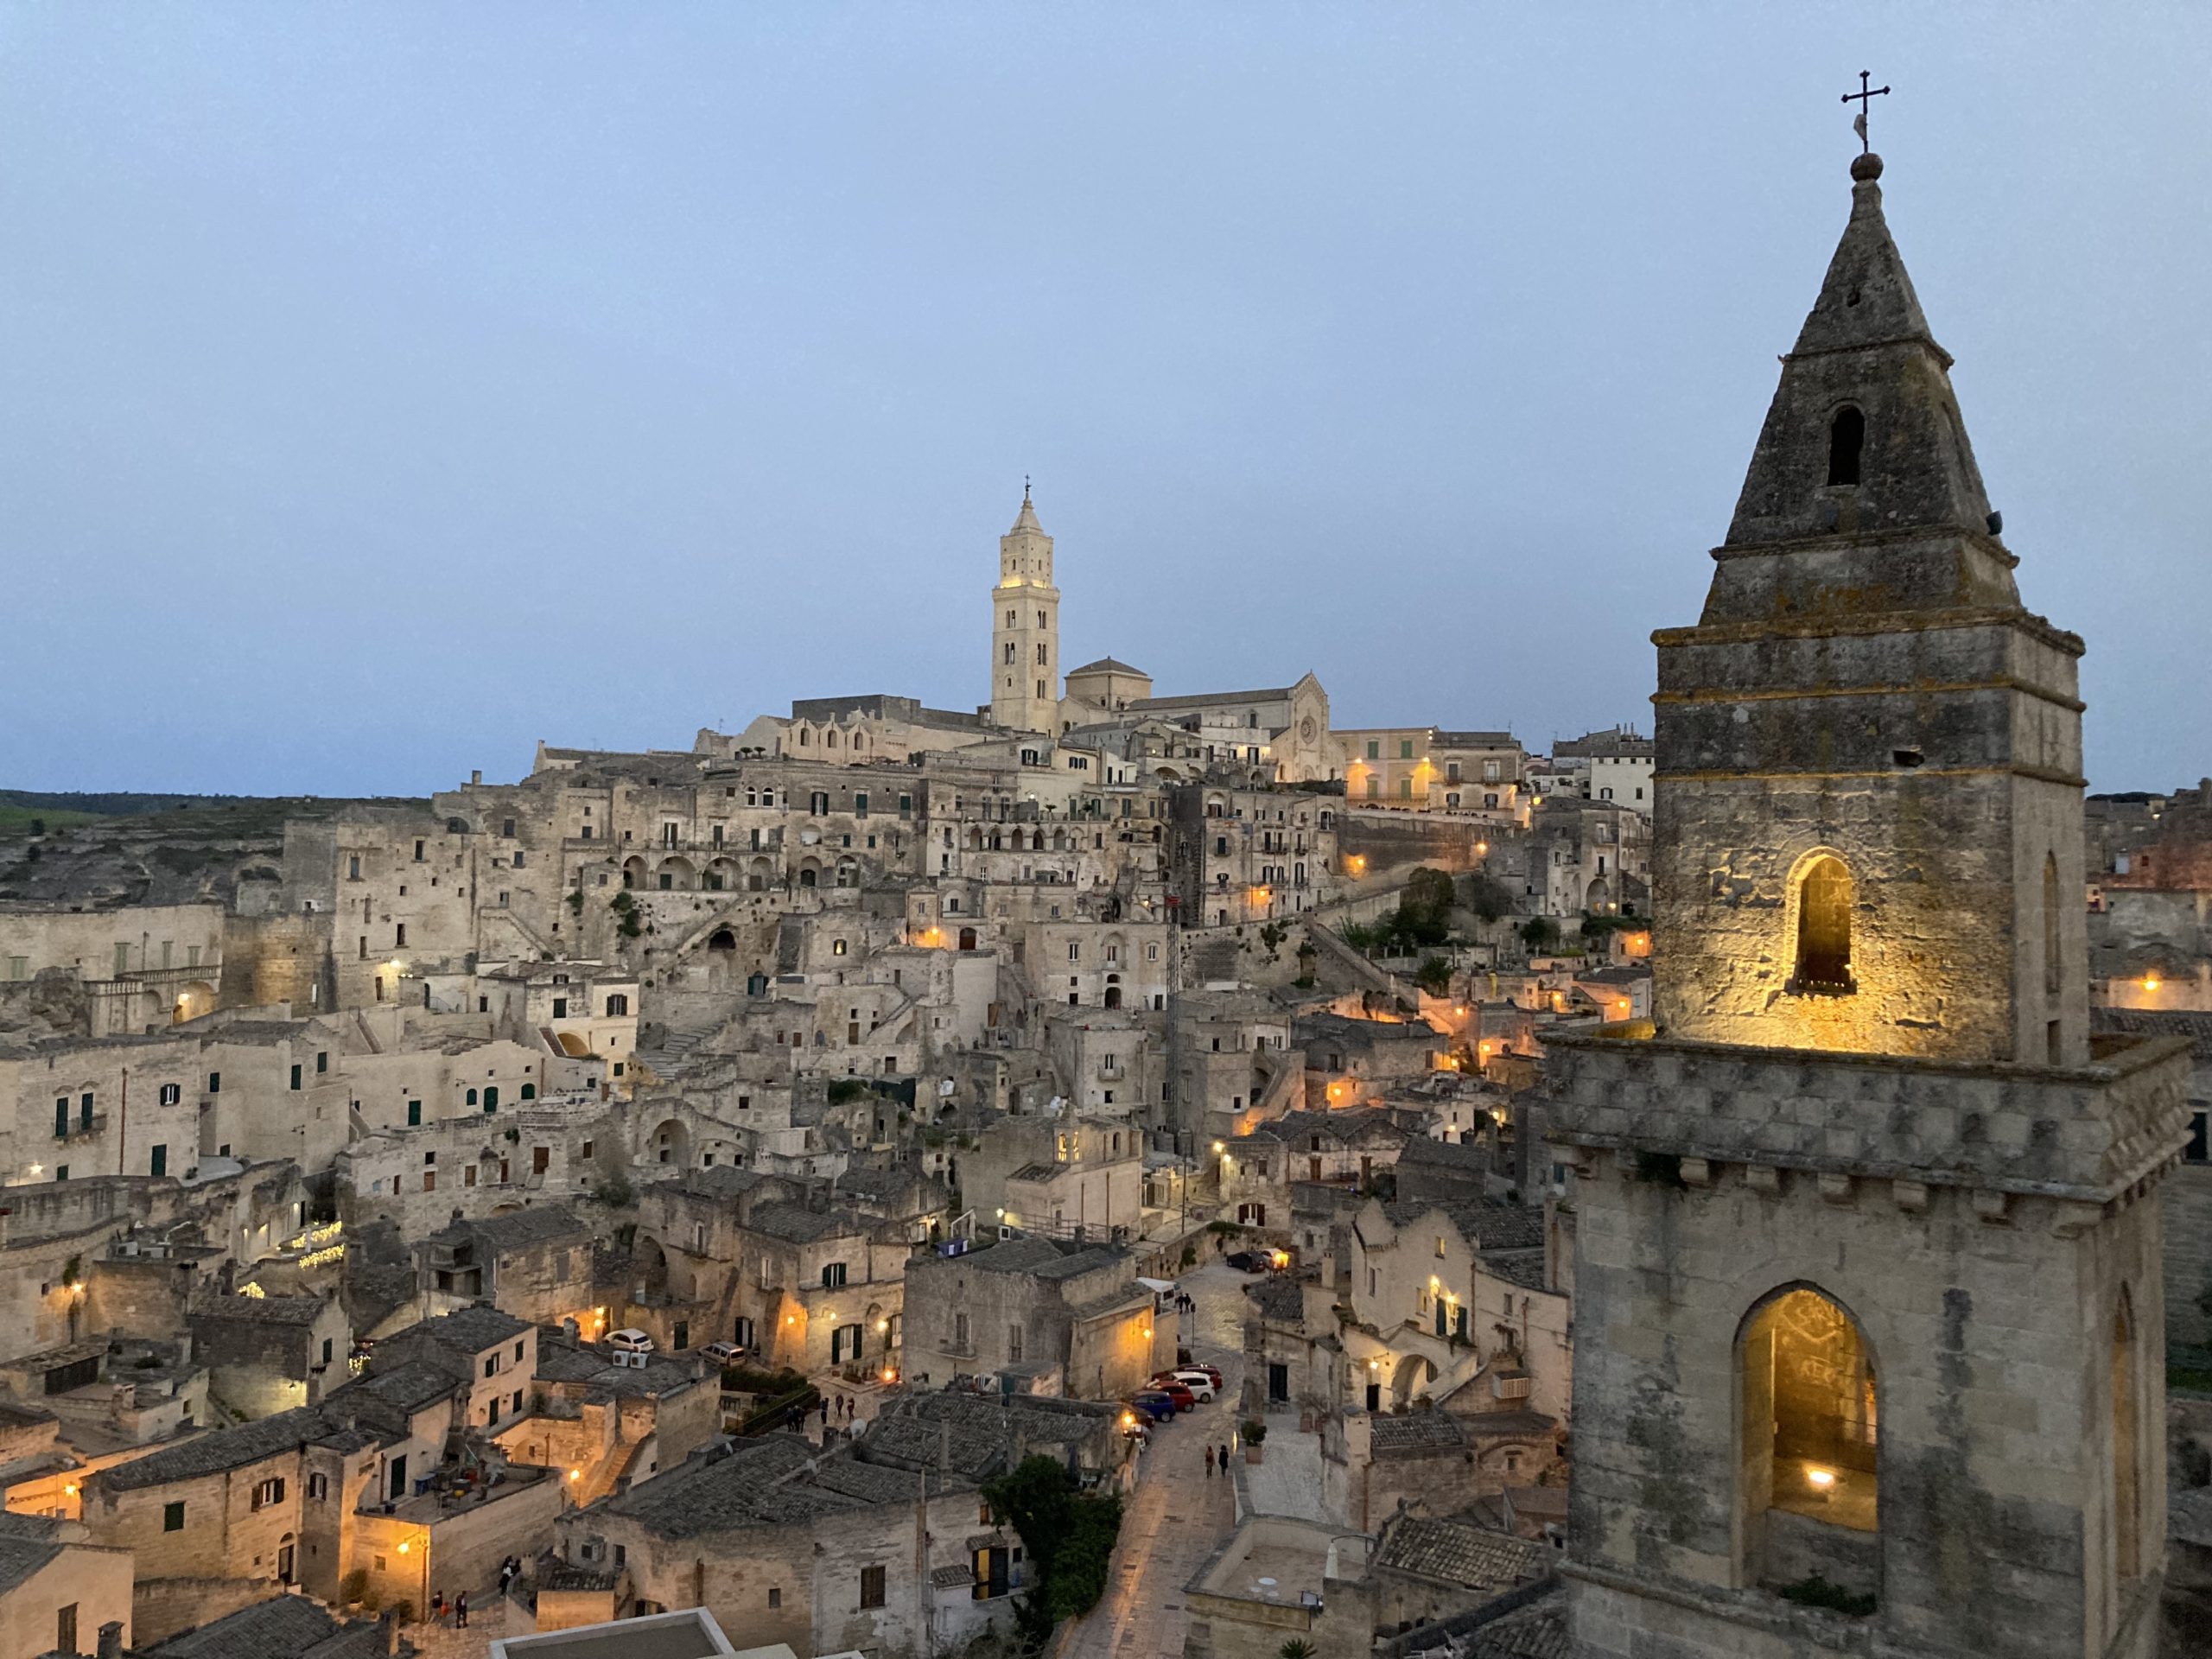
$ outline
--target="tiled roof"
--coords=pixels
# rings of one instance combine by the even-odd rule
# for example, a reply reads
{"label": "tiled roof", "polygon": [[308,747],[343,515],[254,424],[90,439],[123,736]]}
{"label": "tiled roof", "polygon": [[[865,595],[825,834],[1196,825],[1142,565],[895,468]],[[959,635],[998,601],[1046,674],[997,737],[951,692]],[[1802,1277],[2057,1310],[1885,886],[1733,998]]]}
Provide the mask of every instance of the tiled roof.
{"label": "tiled roof", "polygon": [[500,1215],[454,1223],[429,1236],[432,1241],[460,1243],[473,1238],[485,1242],[496,1249],[518,1249],[549,1240],[588,1233],[588,1225],[567,1205],[556,1204],[536,1206]]}
{"label": "tiled roof", "polygon": [[0,1592],[13,1589],[61,1554],[62,1546],[57,1539],[0,1535]]}
{"label": "tiled roof", "polygon": [[1245,1294],[1263,1318],[1281,1323],[1294,1323],[1301,1318],[1303,1307],[1303,1289],[1297,1281],[1284,1275],[1271,1274],[1246,1287]]}
{"label": "tiled roof", "polygon": [[1132,711],[1146,711],[1286,700],[1293,696],[1296,687],[1185,695],[1131,701],[1129,707]]}
{"label": "tiled roof", "polygon": [[189,1310],[188,1319],[219,1319],[256,1324],[311,1325],[329,1305],[326,1298],[313,1296],[286,1297],[232,1295],[201,1303]]}
{"label": "tiled roof", "polygon": [[1418,1222],[1423,1215],[1433,1211],[1444,1213],[1470,1245],[1478,1250],[1541,1247],[1543,1243],[1543,1212],[1538,1208],[1483,1199],[1454,1198],[1440,1199],[1401,1201],[1385,1205],[1385,1212],[1394,1227],[1402,1228]]}
{"label": "tiled roof", "polygon": [[2212,1013],[2186,1010],[2144,1010],[2097,1007],[2091,1009],[2092,1031],[2097,1033],[2137,1036],[2183,1035],[2192,1040],[2192,1058],[2200,1060],[2212,1058]]}
{"label": "tiled roof", "polygon": [[1466,1659],[1572,1659],[1573,1650],[1567,1634],[1564,1600],[1555,1593],[1529,1606],[1509,1613],[1477,1630],[1465,1650]]}
{"label": "tiled roof", "polygon": [[387,1419],[388,1427],[400,1427],[389,1413],[410,1413],[452,1395],[463,1385],[451,1373],[423,1360],[412,1360],[384,1368],[346,1382],[327,1397],[334,1408],[349,1413],[366,1407],[387,1408],[372,1414]]}
{"label": "tiled roof", "polygon": [[1445,1411],[1433,1409],[1374,1417],[1371,1427],[1371,1443],[1375,1455],[1408,1454],[1452,1449],[1465,1446],[1467,1439],[1454,1418]]}
{"label": "tiled roof", "polygon": [[1459,1419],[1465,1433],[1472,1438],[1533,1438],[1550,1433],[1557,1426],[1556,1420],[1546,1414],[1532,1410],[1516,1409],[1472,1413]]}
{"label": "tiled roof", "polygon": [[1508,1249],[1486,1249],[1479,1253],[1480,1264],[1493,1275],[1530,1291],[1546,1291],[1545,1252],[1541,1248],[1518,1248]]}
{"label": "tiled roof", "polygon": [[[141,1654],[162,1659],[298,1659],[346,1628],[314,1600],[301,1596],[285,1595],[253,1605],[176,1636]],[[365,1622],[360,1628],[374,1630]]]}
{"label": "tiled roof", "polygon": [[758,1205],[744,1224],[749,1230],[791,1243],[810,1243],[828,1236],[868,1236],[881,1223],[842,1208],[818,1211],[799,1204],[779,1202]]}
{"label": "tiled roof", "polygon": [[1450,1518],[1406,1516],[1389,1525],[1374,1560],[1376,1569],[1399,1572],[1467,1588],[1497,1592],[1540,1576],[1548,1569],[1548,1550],[1542,1545]]}
{"label": "tiled roof", "polygon": [[1491,1161],[1487,1151],[1479,1142],[1450,1142],[1424,1135],[1409,1138],[1401,1155],[1400,1164],[1430,1165],[1476,1172],[1487,1172]]}
{"label": "tiled roof", "polygon": [[185,1442],[101,1471],[93,1478],[111,1491],[140,1489],[238,1468],[293,1450],[320,1437],[334,1427],[318,1408],[300,1408],[249,1423],[213,1430]]}
{"label": "tiled roof", "polygon": [[764,1526],[792,1524],[861,1506],[856,1502],[795,1479],[816,1454],[812,1446],[795,1435],[772,1435],[737,1442],[726,1456],[698,1458],[608,1502],[609,1513],[632,1517],[658,1536],[677,1539]]}
{"label": "tiled roof", "polygon": [[534,1329],[532,1325],[486,1305],[476,1305],[416,1323],[385,1339],[392,1344],[411,1338],[428,1338],[456,1351],[474,1355],[520,1338]]}

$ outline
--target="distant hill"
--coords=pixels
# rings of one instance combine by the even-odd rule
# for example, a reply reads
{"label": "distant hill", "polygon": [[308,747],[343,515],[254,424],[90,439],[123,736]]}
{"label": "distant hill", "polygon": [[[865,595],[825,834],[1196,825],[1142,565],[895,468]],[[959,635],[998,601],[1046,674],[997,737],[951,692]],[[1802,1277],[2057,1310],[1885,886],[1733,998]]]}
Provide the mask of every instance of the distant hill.
{"label": "distant hill", "polygon": [[281,864],[284,823],[290,819],[329,817],[349,807],[427,809],[427,799],[388,798],[358,801],[340,798],[0,790],[0,900],[104,908],[119,904],[231,902],[241,875],[273,880]]}
{"label": "distant hill", "polygon": [[41,791],[0,789],[0,812],[11,809],[68,816],[75,823],[95,817],[127,817],[175,810],[187,810],[200,805],[238,803],[261,798],[232,796],[130,792]]}

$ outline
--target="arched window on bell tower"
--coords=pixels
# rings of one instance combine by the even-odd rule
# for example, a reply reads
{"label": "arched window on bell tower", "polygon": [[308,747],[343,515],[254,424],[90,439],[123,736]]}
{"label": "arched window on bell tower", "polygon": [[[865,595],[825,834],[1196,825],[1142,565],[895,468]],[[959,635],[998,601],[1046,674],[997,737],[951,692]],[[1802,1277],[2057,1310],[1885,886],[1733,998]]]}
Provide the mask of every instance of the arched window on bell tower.
{"label": "arched window on bell tower", "polygon": [[1857,407],[1847,404],[1837,410],[1832,419],[1827,482],[1829,486],[1856,486],[1861,482],[1861,462],[1865,433],[1865,418]]}
{"label": "arched window on bell tower", "polygon": [[1799,994],[1847,995],[1857,989],[1851,973],[1853,880],[1841,858],[1823,853],[1811,860],[1799,875],[1794,908],[1796,926],[1795,971],[1788,988]]}
{"label": "arched window on bell tower", "polygon": [[1857,1596],[1879,1592],[1878,1402],[1874,1357],[1856,1320],[1840,1304],[1817,1288],[1800,1284],[1782,1290],[1753,1309],[1740,1329],[1738,1354],[1741,1424],[1738,1443],[1738,1497],[1745,1583],[1774,1585],[1799,1580],[1807,1560],[1822,1560],[1837,1587]]}

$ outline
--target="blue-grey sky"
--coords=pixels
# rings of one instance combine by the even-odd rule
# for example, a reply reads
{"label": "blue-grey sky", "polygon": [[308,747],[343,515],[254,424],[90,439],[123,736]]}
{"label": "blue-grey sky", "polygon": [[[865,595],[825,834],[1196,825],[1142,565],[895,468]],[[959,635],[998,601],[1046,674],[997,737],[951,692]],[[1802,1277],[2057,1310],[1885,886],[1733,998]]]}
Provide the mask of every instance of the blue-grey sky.
{"label": "blue-grey sky", "polygon": [[525,771],[533,742],[670,747],[803,696],[890,689],[969,709],[988,696],[988,587],[1027,472],[1057,548],[1066,663],[1115,653],[1173,692],[1323,679],[1338,723],[1510,727],[1532,747],[1624,718],[1649,728],[1652,627],[1693,621],[1777,374],[1846,218],[1856,71],[1896,87],[1873,111],[1890,218],[1954,376],[2031,607],[2085,635],[2092,785],[2158,787],[2212,771],[2202,696],[2212,488],[2204,273],[2212,268],[2212,10],[2184,7],[1134,5],[29,5],[0,10],[0,586],[6,616],[0,784],[28,787],[410,793]]}

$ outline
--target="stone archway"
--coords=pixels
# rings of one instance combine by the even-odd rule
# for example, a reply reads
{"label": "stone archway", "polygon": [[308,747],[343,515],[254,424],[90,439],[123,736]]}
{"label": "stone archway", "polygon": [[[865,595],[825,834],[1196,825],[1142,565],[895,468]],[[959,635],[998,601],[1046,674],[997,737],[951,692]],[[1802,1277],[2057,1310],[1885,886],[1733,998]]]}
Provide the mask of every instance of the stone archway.
{"label": "stone archway", "polygon": [[1411,1353],[1402,1357],[1393,1373],[1392,1388],[1394,1400],[1399,1404],[1409,1404],[1424,1392],[1437,1376],[1437,1367],[1426,1355]]}
{"label": "stone archway", "polygon": [[179,988],[172,1009],[172,1023],[181,1023],[214,1011],[217,1001],[216,988],[205,981],[194,980]]}

